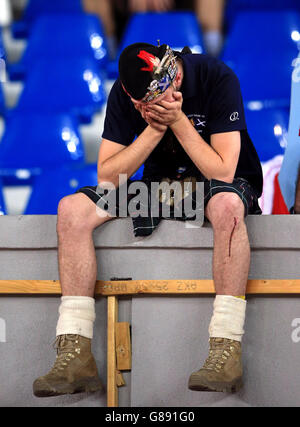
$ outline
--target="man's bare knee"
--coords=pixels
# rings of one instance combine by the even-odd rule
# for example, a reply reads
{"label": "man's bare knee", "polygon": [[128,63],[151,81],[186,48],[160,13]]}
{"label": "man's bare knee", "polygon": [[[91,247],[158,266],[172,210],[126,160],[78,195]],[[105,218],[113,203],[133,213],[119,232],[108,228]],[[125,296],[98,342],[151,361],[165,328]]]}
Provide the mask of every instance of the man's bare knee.
{"label": "man's bare knee", "polygon": [[58,206],[57,225],[57,232],[60,234],[64,232],[85,232],[83,231],[92,232],[97,227],[109,219],[105,214],[99,214],[99,208],[86,195],[78,193],[76,194],[67,196],[61,199]]}
{"label": "man's bare knee", "polygon": [[209,201],[206,212],[208,218],[212,224],[214,228],[223,230],[235,228],[244,221],[244,205],[242,201],[239,196],[233,193],[220,193],[216,195]]}

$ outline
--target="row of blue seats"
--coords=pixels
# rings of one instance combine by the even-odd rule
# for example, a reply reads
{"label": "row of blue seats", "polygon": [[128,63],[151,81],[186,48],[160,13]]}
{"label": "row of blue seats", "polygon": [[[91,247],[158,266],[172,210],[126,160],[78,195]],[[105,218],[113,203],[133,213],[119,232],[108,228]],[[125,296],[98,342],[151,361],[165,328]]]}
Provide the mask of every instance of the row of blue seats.
{"label": "row of blue seats", "polygon": [[224,20],[226,25],[230,27],[239,13],[245,11],[275,11],[296,10],[300,11],[300,4],[298,0],[227,0],[226,3]]}
{"label": "row of blue seats", "polygon": [[237,17],[225,44],[221,59],[234,70],[239,78],[245,103],[256,101],[261,101],[270,106],[289,106],[290,102],[291,82],[291,76],[293,68],[293,61],[299,56],[300,36],[300,13],[288,11],[282,12],[263,12],[241,12]]}
{"label": "row of blue seats", "polygon": [[[64,13],[83,14],[83,7],[82,0],[28,0],[21,20],[17,22],[13,25],[13,32],[16,37],[23,38],[27,37],[35,20],[43,14],[58,13]],[[227,24],[231,24],[239,11],[252,10],[284,10],[289,9],[300,10],[300,5],[298,0],[226,0],[225,17],[225,21]]]}
{"label": "row of blue seats", "polygon": [[[289,11],[271,11],[251,12],[246,11],[238,15],[232,28],[226,39],[224,50],[221,57],[236,73],[240,80],[245,102],[260,100],[266,102],[276,101],[277,105],[288,105],[290,100],[290,77],[293,59],[297,58],[299,52],[300,32],[300,13]],[[56,63],[60,67],[70,68],[75,58],[88,58],[95,61],[94,69],[100,82],[105,79],[105,71],[109,73],[109,78],[116,78],[118,74],[117,61],[112,62],[108,61],[107,51],[104,34],[96,17],[87,15],[47,15],[39,18],[36,22],[26,50],[19,63],[8,68],[11,79],[23,79],[30,69],[28,80],[24,80],[27,87],[33,82],[30,76],[42,61],[52,64]],[[168,42],[174,49],[179,49],[186,45],[190,46],[194,52],[204,52],[202,35],[195,16],[191,13],[176,13],[154,14],[137,14],[132,17],[120,46],[120,52],[127,45],[140,40],[151,43],[156,43],[157,39]],[[39,80],[44,78],[44,67],[33,76]],[[169,28],[181,28],[181,31],[170,33]]]}
{"label": "row of blue seats", "polygon": [[[96,17],[84,14],[61,15],[54,14],[47,16],[40,16],[35,22],[36,30],[32,31],[25,54],[19,63],[7,69],[11,80],[24,80],[24,87],[16,107],[11,111],[5,111],[5,131],[0,146],[0,173],[2,185],[34,185],[33,197],[45,195],[37,190],[38,184],[33,179],[64,165],[85,168],[84,149],[79,133],[79,122],[89,123],[94,113],[102,108],[106,101],[106,97],[100,63],[105,63],[107,55],[104,37],[100,22]],[[72,12],[76,2],[69,2],[70,9],[65,8],[64,12]],[[3,196],[0,200],[0,213],[5,211]],[[29,1],[26,16],[30,17],[30,9],[35,3]],[[0,84],[0,105],[2,100],[2,113],[5,108]],[[51,7],[55,7],[55,2],[46,2]],[[57,2],[56,6],[62,5],[68,2]],[[38,205],[46,206],[45,200]],[[37,6],[43,6],[42,0]],[[56,211],[57,203],[52,207]],[[57,187],[62,188],[63,182]]]}
{"label": "row of blue seats", "polygon": [[[25,51],[18,64],[8,65],[7,70],[11,80],[23,80],[25,87],[17,107],[19,109],[47,109],[69,107],[69,93],[52,103],[51,99],[45,102],[45,89],[54,98],[66,92],[76,84],[76,90],[70,100],[73,106],[77,106],[77,98],[81,99],[81,86],[91,100],[85,100],[92,105],[96,102],[96,108],[100,109],[107,100],[103,88],[107,72],[108,56],[104,33],[98,19],[92,15],[71,15],[62,14],[58,15],[45,15],[36,20]],[[138,39],[146,38],[146,40],[155,44],[158,38],[165,40],[169,37],[169,28],[181,27],[183,29],[174,35],[171,41],[173,47],[179,49],[186,45],[190,45],[195,51],[202,52],[203,48],[202,35],[194,13],[155,14],[134,16],[128,30],[125,46]],[[118,73],[115,61],[112,65],[112,78],[116,78]],[[142,34],[149,23],[151,30],[145,38]],[[137,30],[135,35],[131,29]],[[167,25],[161,25],[163,21]],[[87,115],[83,113],[83,119]]]}
{"label": "row of blue seats", "polygon": [[101,23],[97,16],[89,14],[51,14],[40,16],[36,21],[28,38],[26,49],[19,62],[10,66],[9,70],[10,80],[24,80],[27,74],[38,60],[42,58],[48,58],[49,61],[58,60],[62,58],[66,60],[69,58],[87,56],[93,59],[100,69],[106,70],[108,61],[108,54],[107,50],[106,37]]}
{"label": "row of blue seats", "polygon": [[[53,215],[57,214],[57,207],[60,200],[66,196],[74,193],[77,189],[87,185],[97,185],[97,164],[79,165],[74,166],[64,165],[49,169],[45,169],[35,176],[32,182],[32,191],[23,213],[25,214],[44,214]],[[0,216],[7,214],[3,193],[4,180],[0,176]],[[131,177],[132,180],[142,179],[142,168]],[[19,170],[18,172],[21,176],[27,173],[27,170]]]}
{"label": "row of blue seats", "polygon": [[[50,29],[46,26],[47,30],[41,38],[34,36],[33,44],[30,44],[19,64],[15,68],[19,68],[19,73],[30,70],[25,81],[25,88],[21,96],[17,109],[26,111],[31,109],[44,110],[68,110],[73,106],[83,121],[88,121],[95,110],[99,110],[105,104],[106,96],[103,87],[105,76],[95,61],[95,56],[100,50],[105,57],[105,48],[100,35],[87,30],[87,38],[92,39],[93,48],[85,44],[86,40],[82,35],[83,29],[79,30],[72,44],[72,37],[66,36],[66,45],[63,41],[63,32],[57,31],[57,36],[47,39]],[[280,107],[288,107],[290,100],[290,80],[293,60],[299,55],[300,29],[300,14],[292,12],[243,12],[238,17],[226,42],[222,58],[236,73],[239,78],[246,105],[258,100],[267,106]],[[159,28],[158,20],[166,21],[160,14],[152,16],[134,15],[123,43],[122,48],[134,41],[143,39],[147,42],[153,42],[156,37],[162,36],[163,32],[147,31],[147,36],[143,36],[145,28]],[[179,48],[186,44],[201,52],[203,48],[200,31],[185,25],[187,32],[181,31],[181,36],[170,40],[172,47]],[[192,18],[192,15],[175,16],[171,14],[169,23],[179,22],[183,19]],[[61,47],[54,53],[61,37]],[[269,25],[277,31],[266,29]],[[79,40],[83,40],[81,50]],[[101,62],[104,57],[96,59]],[[67,19],[61,17],[62,22]],[[147,27],[147,22],[152,24]],[[48,18],[49,22],[54,18]]]}
{"label": "row of blue seats", "polygon": [[[10,80],[23,80],[38,58],[67,58],[75,55],[92,57],[97,63],[100,69],[105,70],[110,78],[116,78],[118,74],[117,64],[119,60],[109,61],[107,49],[106,37],[98,17],[88,14],[52,14],[40,16],[33,25],[27,43],[27,47],[20,61],[9,67]],[[151,13],[133,15],[125,32],[123,40],[120,45],[119,54],[125,46],[140,39],[150,43],[156,44],[159,38],[163,42],[168,41],[175,48],[181,48],[185,45],[190,46],[193,51],[201,53],[204,51],[202,34],[197,21],[195,14],[191,12],[173,12],[161,14]],[[180,28],[181,30],[170,35],[170,28]]]}

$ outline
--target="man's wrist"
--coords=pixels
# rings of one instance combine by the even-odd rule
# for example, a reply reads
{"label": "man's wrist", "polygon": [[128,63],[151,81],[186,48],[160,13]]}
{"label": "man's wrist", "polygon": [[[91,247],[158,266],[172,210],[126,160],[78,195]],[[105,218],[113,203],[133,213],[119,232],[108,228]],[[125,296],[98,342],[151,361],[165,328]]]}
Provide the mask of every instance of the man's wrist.
{"label": "man's wrist", "polygon": [[156,125],[152,123],[149,123],[148,125],[148,129],[154,137],[163,137],[167,129],[167,127],[164,127],[158,124]]}
{"label": "man's wrist", "polygon": [[170,128],[180,125],[180,124],[184,119],[186,117],[184,113],[183,112],[182,110],[178,115],[178,116],[174,122],[170,125]]}

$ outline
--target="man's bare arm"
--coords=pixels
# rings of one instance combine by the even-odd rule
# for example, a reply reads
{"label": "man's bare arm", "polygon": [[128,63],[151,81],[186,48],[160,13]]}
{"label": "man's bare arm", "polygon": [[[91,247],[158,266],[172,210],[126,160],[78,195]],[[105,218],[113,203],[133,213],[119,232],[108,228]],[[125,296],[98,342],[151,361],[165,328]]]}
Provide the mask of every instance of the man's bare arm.
{"label": "man's bare arm", "polygon": [[119,184],[119,174],[126,174],[128,178],[134,174],[145,161],[158,144],[166,131],[160,131],[148,125],[135,141],[125,148],[123,145],[117,143],[103,138],[100,148],[98,158],[98,184],[104,185],[105,182],[113,183],[117,187]]}
{"label": "man's bare arm", "polygon": [[174,93],[176,101],[171,103],[164,101],[157,105],[149,106],[151,118],[170,127],[184,149],[200,171],[208,179],[216,179],[228,182],[232,182],[234,177],[239,157],[241,141],[239,131],[227,132],[211,135],[211,145],[207,144],[204,140],[198,133],[185,114],[181,111],[182,101],[182,95],[179,91]]}
{"label": "man's bare arm", "polygon": [[208,179],[216,179],[227,182],[232,182],[234,177],[239,157],[241,140],[239,131],[215,134],[211,136],[211,146],[207,144],[194,128],[187,117],[184,115],[181,120],[175,123],[171,128],[179,141],[189,156],[204,176]]}

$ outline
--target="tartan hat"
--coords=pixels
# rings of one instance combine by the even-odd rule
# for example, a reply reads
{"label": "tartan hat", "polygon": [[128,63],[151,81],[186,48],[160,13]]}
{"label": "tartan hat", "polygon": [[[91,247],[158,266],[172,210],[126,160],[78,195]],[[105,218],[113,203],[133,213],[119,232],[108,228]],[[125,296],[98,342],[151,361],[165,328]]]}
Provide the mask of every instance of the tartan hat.
{"label": "tartan hat", "polygon": [[147,102],[162,94],[176,77],[177,69],[175,58],[172,50],[165,44],[160,46],[156,46],[146,43],[136,43],[126,47],[120,55],[119,64],[119,73],[120,79],[127,93],[133,98],[137,100],[142,100]]}

